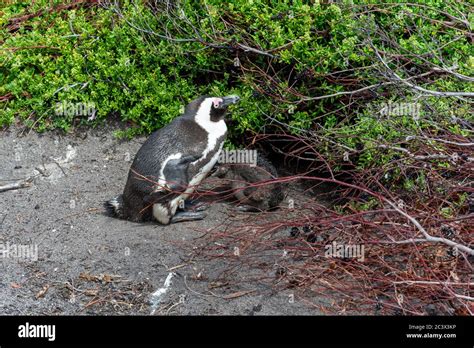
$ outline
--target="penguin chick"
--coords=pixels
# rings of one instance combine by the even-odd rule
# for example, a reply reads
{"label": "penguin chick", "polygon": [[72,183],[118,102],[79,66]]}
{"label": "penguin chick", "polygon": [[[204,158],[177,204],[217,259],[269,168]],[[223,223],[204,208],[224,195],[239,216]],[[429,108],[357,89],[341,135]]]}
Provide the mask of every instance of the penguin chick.
{"label": "penguin chick", "polygon": [[227,133],[227,128],[224,119],[228,106],[235,103],[239,100],[238,96],[231,95],[226,97],[215,97],[203,96],[198,98],[186,106],[184,114],[174,119],[171,123],[151,134],[138,151],[131,166],[123,194],[105,202],[106,209],[112,216],[133,221],[148,221],[154,219],[162,224],[168,224],[172,222],[187,221],[201,219],[205,216],[203,212],[183,212],[176,214],[178,206],[184,206],[184,202],[207,175],[217,161]]}
{"label": "penguin chick", "polygon": [[[279,176],[276,170],[269,160],[259,153],[257,153],[257,162],[255,167],[248,164],[230,164],[220,165],[213,175],[214,176],[224,179],[225,183],[232,191],[233,196],[237,199],[239,204],[238,209],[242,211],[263,211],[276,209],[284,198],[283,185],[279,183],[263,184],[263,182],[275,179]],[[262,185],[254,186],[258,183],[262,183]]]}

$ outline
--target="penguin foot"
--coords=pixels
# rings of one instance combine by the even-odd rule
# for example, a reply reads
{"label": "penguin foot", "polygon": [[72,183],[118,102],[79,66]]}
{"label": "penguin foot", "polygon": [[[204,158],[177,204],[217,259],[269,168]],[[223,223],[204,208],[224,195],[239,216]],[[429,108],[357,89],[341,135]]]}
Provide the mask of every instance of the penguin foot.
{"label": "penguin foot", "polygon": [[203,212],[197,212],[183,211],[185,212],[180,212],[175,214],[172,218],[170,222],[173,223],[183,222],[188,221],[192,221],[201,220],[205,218],[207,214]]}
{"label": "penguin foot", "polygon": [[192,201],[185,201],[184,208],[185,211],[201,212],[207,210],[210,206],[210,204],[194,200]]}

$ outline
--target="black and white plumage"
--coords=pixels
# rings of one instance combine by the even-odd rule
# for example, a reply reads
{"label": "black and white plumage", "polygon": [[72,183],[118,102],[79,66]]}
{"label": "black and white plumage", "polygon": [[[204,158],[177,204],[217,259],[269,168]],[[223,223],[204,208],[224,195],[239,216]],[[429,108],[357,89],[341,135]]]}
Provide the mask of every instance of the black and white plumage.
{"label": "black and white plumage", "polygon": [[116,217],[134,221],[145,221],[154,219],[163,224],[174,222],[203,218],[202,213],[183,212],[178,220],[177,209],[192,193],[196,187],[206,177],[218,160],[227,132],[227,128],[224,118],[228,106],[235,103],[240,99],[236,96],[218,97],[203,96],[191,102],[186,108],[184,114],[174,119],[171,123],[155,132],[147,139],[137,153],[129,171],[127,182],[123,194],[110,200],[105,203],[107,210]]}

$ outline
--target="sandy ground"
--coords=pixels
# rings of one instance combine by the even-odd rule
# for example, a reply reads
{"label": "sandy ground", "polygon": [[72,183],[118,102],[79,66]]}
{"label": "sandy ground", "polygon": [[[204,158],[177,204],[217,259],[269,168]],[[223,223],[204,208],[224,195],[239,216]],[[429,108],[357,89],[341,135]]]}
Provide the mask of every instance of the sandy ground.
{"label": "sandy ground", "polygon": [[260,284],[246,281],[247,271],[238,272],[232,286],[214,287],[211,282],[225,266],[218,261],[191,261],[186,248],[181,247],[184,243],[189,247],[208,229],[215,227],[228,219],[229,204],[221,203],[211,204],[206,220],[162,226],[152,223],[141,224],[110,218],[103,213],[102,202],[122,192],[131,160],[145,138],[138,138],[131,141],[119,141],[113,135],[113,129],[107,128],[77,132],[75,136],[64,136],[52,133],[40,135],[33,132],[20,136],[18,128],[0,132],[0,187],[32,176],[30,187],[0,192],[0,249],[0,273],[0,314],[14,315],[53,314],[149,314],[211,315],[216,314],[245,315],[320,314],[301,302],[289,300],[292,295],[285,291],[276,292]]}

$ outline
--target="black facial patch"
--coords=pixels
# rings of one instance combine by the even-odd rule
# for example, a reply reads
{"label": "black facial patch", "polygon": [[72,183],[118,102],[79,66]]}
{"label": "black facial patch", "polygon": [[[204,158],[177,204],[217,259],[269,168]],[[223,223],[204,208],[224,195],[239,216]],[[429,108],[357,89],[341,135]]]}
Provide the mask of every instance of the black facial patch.
{"label": "black facial patch", "polygon": [[210,117],[211,121],[216,122],[217,122],[223,119],[227,110],[227,108],[226,107],[217,109],[217,108],[214,107],[214,103],[213,105],[212,103],[210,113]]}

